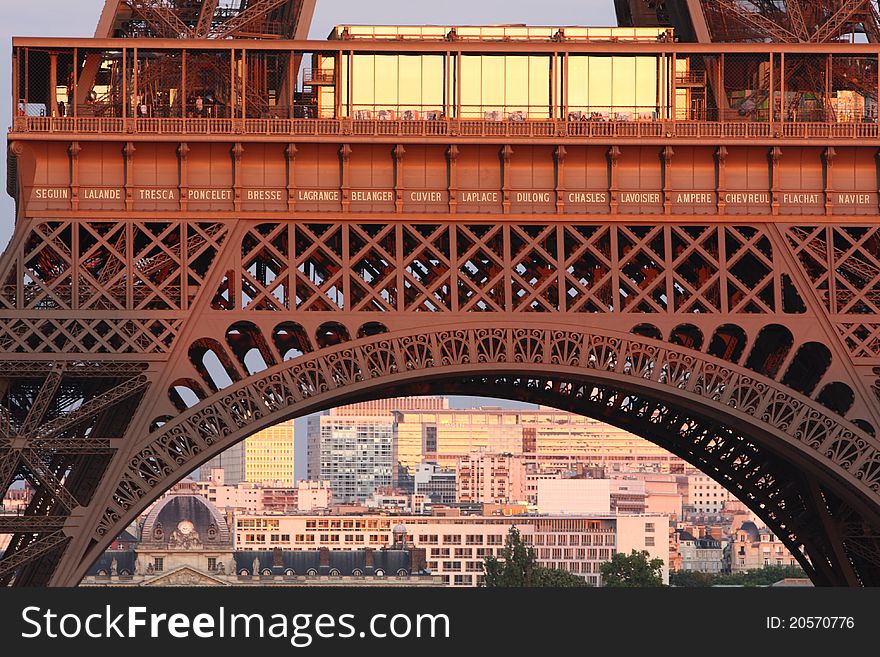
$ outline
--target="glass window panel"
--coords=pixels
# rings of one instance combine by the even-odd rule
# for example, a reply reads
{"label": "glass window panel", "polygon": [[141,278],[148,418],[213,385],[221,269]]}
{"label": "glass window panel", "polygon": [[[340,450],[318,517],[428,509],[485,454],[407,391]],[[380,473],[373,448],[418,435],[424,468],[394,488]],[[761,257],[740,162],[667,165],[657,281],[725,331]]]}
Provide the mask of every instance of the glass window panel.
{"label": "glass window panel", "polygon": [[657,110],[657,92],[658,86],[657,57],[617,56],[573,56],[568,59],[567,103],[570,112],[596,112],[607,118],[633,119],[642,118],[654,118]]}
{"label": "glass window panel", "polygon": [[525,56],[509,56],[504,58],[505,62],[505,86],[501,91],[501,95],[496,102],[502,106],[507,105],[507,111],[527,111],[529,103],[529,58]]}
{"label": "glass window panel", "polygon": [[375,55],[375,102],[378,109],[394,109],[399,104],[399,73],[398,69],[399,57],[395,55]]}
{"label": "glass window panel", "polygon": [[[340,66],[340,83],[342,112],[346,112],[349,108],[350,99],[348,93],[349,63],[349,58],[344,57]],[[348,114],[350,117],[350,110]]]}
{"label": "glass window panel", "polygon": [[550,57],[533,56],[529,58],[529,103],[530,107],[528,115],[532,118],[550,118]]}
{"label": "glass window panel", "polygon": [[352,111],[367,110],[371,112],[384,109],[399,112],[410,110],[421,112],[428,109],[443,109],[444,60],[442,55],[354,55],[352,63]]}
{"label": "glass window panel", "polygon": [[482,56],[482,103],[484,111],[503,111],[505,103],[505,58],[500,56]]}
{"label": "glass window panel", "polygon": [[444,101],[444,60],[443,56],[425,56],[421,58],[422,62],[422,78],[421,82],[422,94],[421,102],[425,110],[442,110]]}
{"label": "glass window panel", "polygon": [[589,107],[588,92],[588,67],[590,58],[585,56],[574,56],[568,58],[568,106],[570,111],[584,111]]}
{"label": "glass window panel", "polygon": [[399,74],[398,78],[399,90],[399,102],[401,106],[400,110],[409,109],[419,109],[422,103],[422,57],[418,56],[400,56],[394,58],[398,60],[399,66]]}
{"label": "glass window panel", "polygon": [[651,57],[636,57],[636,77],[637,103],[641,112],[657,110],[658,98],[657,91],[658,81],[657,58]]}
{"label": "glass window panel", "polygon": [[610,112],[613,105],[612,95],[613,87],[613,80],[612,57],[593,56],[589,58],[588,81],[588,104],[591,111]]}
{"label": "glass window panel", "polygon": [[353,55],[352,60],[352,108],[354,112],[360,109],[373,109],[375,102],[374,90],[375,86],[375,64],[373,55]]}
{"label": "glass window panel", "polygon": [[463,118],[481,118],[480,107],[482,103],[481,93],[482,85],[482,56],[463,55],[460,62],[461,78],[460,82],[461,88],[460,97],[461,110]]}
{"label": "glass window panel", "polygon": [[612,90],[612,105],[619,110],[632,110],[637,105],[636,94],[636,63],[634,57],[612,57],[612,66],[613,81]]}

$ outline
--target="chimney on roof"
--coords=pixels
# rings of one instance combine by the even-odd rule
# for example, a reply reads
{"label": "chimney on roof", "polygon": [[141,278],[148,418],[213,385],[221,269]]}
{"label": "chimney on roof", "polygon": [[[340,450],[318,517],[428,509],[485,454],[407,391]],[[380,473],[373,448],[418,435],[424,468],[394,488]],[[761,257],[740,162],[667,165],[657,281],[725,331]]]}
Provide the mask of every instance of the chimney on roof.
{"label": "chimney on roof", "polygon": [[410,573],[415,574],[427,570],[426,549],[422,548],[410,547],[409,551],[410,557]]}

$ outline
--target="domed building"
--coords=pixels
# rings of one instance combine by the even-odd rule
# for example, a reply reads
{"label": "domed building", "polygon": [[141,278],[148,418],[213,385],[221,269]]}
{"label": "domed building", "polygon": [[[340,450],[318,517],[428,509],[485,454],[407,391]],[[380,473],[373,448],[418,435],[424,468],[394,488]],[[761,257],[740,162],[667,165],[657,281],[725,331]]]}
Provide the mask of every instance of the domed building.
{"label": "domed building", "polygon": [[311,550],[253,549],[235,550],[233,535],[225,518],[211,502],[200,496],[192,483],[185,480],[153,506],[139,526],[133,526],[110,547],[92,567],[82,582],[84,586],[126,585],[131,586],[408,586],[441,586],[443,581],[427,569],[425,548],[416,548],[408,538],[407,528],[399,523],[393,530],[393,544],[383,549],[332,550],[324,546]]}
{"label": "domed building", "polygon": [[161,499],[148,514],[141,527],[138,554],[141,571],[146,575],[172,572],[183,567],[209,573],[224,574],[231,571],[233,544],[233,539],[226,520],[216,507],[202,496],[178,487],[178,493]]}
{"label": "domed building", "polygon": [[136,547],[128,544],[117,550],[110,549],[92,566],[83,584],[102,583],[99,579],[118,575],[124,578],[129,575],[131,584],[171,586],[178,585],[222,585],[225,573],[234,573],[233,538],[226,520],[215,506],[197,493],[197,489],[186,480],[174,488],[174,493],[159,500],[151,509],[138,529]]}

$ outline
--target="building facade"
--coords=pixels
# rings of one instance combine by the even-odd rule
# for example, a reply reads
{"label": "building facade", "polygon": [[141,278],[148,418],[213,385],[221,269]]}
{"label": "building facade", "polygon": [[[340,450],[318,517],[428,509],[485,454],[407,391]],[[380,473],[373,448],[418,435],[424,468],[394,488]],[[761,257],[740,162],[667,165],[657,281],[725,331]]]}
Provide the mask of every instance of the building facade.
{"label": "building facade", "polygon": [[377,549],[333,550],[327,547],[295,551],[278,548],[234,549],[227,522],[215,506],[196,493],[193,481],[176,486],[176,492],[157,503],[136,530],[138,537],[125,533],[92,565],[83,581],[82,586],[425,586],[442,586],[443,580],[427,571],[425,550],[414,547],[402,527],[392,527],[390,543]]}
{"label": "building facade", "polygon": [[680,529],[675,531],[673,548],[678,554],[677,563],[678,569],[683,570],[697,571],[707,573],[721,573],[724,568],[724,551],[722,542],[711,536],[696,537],[687,530]]}
{"label": "building facade", "polygon": [[294,420],[289,420],[263,430],[234,445],[207,461],[200,469],[201,479],[208,479],[210,472],[216,469],[222,469],[224,473],[224,484],[234,485],[244,482],[295,486],[294,463]]}
{"label": "building facade", "polygon": [[397,484],[397,428],[391,416],[375,416],[337,415],[334,410],[328,414],[310,417],[308,423],[308,479],[329,482],[333,495],[333,502],[339,504],[362,503],[380,488],[393,487]]}
{"label": "building facade", "polygon": [[791,554],[782,542],[766,527],[757,525],[753,522],[749,521],[743,523],[734,533],[728,549],[729,568],[731,572],[743,572],[770,566],[799,566],[798,562]]}
{"label": "building facade", "polygon": [[537,482],[537,507],[540,513],[555,514],[607,514],[612,512],[611,505],[611,480],[605,479],[565,478],[563,479],[545,479]]}
{"label": "building facade", "polygon": [[[261,549],[276,547],[294,550],[313,550],[319,547],[328,547],[332,550],[354,550],[385,545],[393,540],[392,531],[395,525],[404,524],[414,546],[427,550],[427,567],[446,584],[459,587],[476,586],[481,582],[485,557],[500,556],[510,527],[517,526],[527,544],[534,548],[540,565],[569,571],[582,577],[590,584],[601,585],[600,565],[617,551],[624,552],[647,550],[652,558],[660,558],[668,565],[669,553],[667,528],[668,517],[660,515],[620,515],[562,516],[399,516],[377,515],[345,516],[243,516],[236,518],[236,549]],[[664,566],[663,579],[668,584],[668,567]]]}
{"label": "building facade", "polygon": [[456,467],[456,501],[463,503],[495,503],[502,504],[526,501],[526,482],[525,465],[522,455],[481,453],[472,453],[459,458]]}
{"label": "building facade", "polygon": [[245,459],[245,444],[244,441],[235,444],[210,459],[199,468],[200,479],[205,480],[209,479],[211,471],[223,471],[223,484],[233,486],[245,481],[246,472]]}
{"label": "building facade", "polygon": [[325,509],[330,507],[332,503],[332,490],[328,481],[320,481],[302,480],[297,483],[297,505],[300,511],[309,512],[319,509]]}
{"label": "building facade", "polygon": [[426,503],[447,505],[454,503],[456,499],[456,475],[455,470],[441,467],[434,463],[423,462],[417,466],[414,475],[414,494],[424,496]]}
{"label": "building facade", "polygon": [[702,474],[692,474],[687,477],[687,511],[692,514],[700,516],[713,516],[721,514],[724,504],[734,499],[730,492],[710,477]]}
{"label": "building facade", "polygon": [[269,485],[296,486],[295,474],[294,443],[295,439],[294,420],[288,420],[258,432],[244,441],[245,449],[245,478],[247,482]]}

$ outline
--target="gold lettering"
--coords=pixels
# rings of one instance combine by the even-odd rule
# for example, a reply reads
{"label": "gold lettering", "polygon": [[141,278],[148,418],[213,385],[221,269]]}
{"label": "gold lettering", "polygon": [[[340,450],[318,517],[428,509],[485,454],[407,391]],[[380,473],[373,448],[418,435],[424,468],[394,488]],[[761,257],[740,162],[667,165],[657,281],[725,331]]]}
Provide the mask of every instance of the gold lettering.
{"label": "gold lettering", "polygon": [[606,192],[570,192],[567,197],[567,203],[578,204],[605,203],[607,202],[607,196]]}
{"label": "gold lettering", "polygon": [[247,190],[247,200],[268,201],[278,201],[282,200],[282,195],[280,190]]}
{"label": "gold lettering", "polygon": [[351,192],[351,201],[356,202],[387,202],[393,200],[393,192],[385,190],[371,190],[363,191],[357,190]]}
{"label": "gold lettering", "polygon": [[172,201],[177,200],[177,191],[169,188],[165,188],[161,189],[139,189],[139,200],[145,200]]}
{"label": "gold lettering", "polygon": [[551,199],[549,192],[516,192],[515,199],[517,203],[549,203]]}
{"label": "gold lettering", "polygon": [[782,204],[814,204],[819,202],[819,193],[784,193],[782,196]]}
{"label": "gold lettering", "polygon": [[436,191],[414,191],[409,193],[409,200],[412,202],[441,202],[444,200],[442,192]]}
{"label": "gold lettering", "polygon": [[620,203],[638,203],[642,204],[647,203],[660,203],[660,194],[657,192],[622,192],[620,196]]}
{"label": "gold lettering", "polygon": [[769,193],[751,193],[729,192],[724,195],[725,203],[736,204],[766,204],[770,202]]}
{"label": "gold lettering", "polygon": [[339,201],[339,190],[297,190],[297,200],[302,201]]}
{"label": "gold lettering", "polygon": [[679,192],[676,196],[675,202],[683,204],[709,204],[713,202],[713,196],[711,193],[701,192]]}
{"label": "gold lettering", "polygon": [[461,202],[466,203],[498,203],[498,192],[463,191],[465,192],[461,192]]}
{"label": "gold lettering", "polygon": [[871,203],[871,195],[866,193],[837,193],[837,204],[860,205],[866,205]]}
{"label": "gold lettering", "polygon": [[216,201],[231,200],[232,196],[231,190],[213,189],[191,189],[188,196],[189,200],[200,201]]}
{"label": "gold lettering", "polygon": [[84,188],[82,191],[82,198],[85,200],[121,200],[121,190],[117,189]]}

